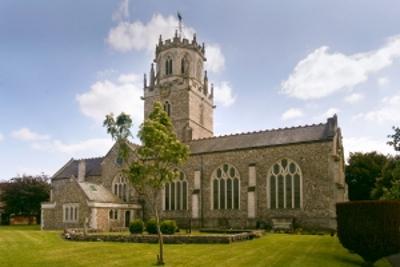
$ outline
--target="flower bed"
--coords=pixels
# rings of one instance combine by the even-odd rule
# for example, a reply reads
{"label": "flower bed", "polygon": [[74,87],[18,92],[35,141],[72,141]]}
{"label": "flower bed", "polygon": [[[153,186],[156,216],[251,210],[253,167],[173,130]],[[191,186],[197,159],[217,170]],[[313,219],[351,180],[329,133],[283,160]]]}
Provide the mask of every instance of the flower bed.
{"label": "flower bed", "polygon": [[[229,244],[235,242],[249,240],[260,237],[263,234],[259,231],[250,231],[248,232],[237,233],[231,234],[215,234],[209,235],[205,234],[199,235],[163,235],[163,239],[164,243],[169,244]],[[143,234],[121,235],[95,234],[85,235],[80,232],[72,231],[67,230],[64,234],[64,238],[69,240],[76,241],[91,241],[95,242],[97,241],[120,242],[143,243],[158,243],[158,236],[156,235]]]}

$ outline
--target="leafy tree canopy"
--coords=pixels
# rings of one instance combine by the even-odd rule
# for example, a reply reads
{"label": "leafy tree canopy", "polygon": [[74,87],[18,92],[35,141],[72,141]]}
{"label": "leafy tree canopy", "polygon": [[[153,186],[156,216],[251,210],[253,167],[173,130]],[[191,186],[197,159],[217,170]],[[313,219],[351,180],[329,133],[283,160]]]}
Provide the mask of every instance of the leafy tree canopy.
{"label": "leafy tree canopy", "polygon": [[111,135],[111,136],[119,145],[119,155],[122,159],[126,160],[129,155],[129,149],[127,145],[128,138],[132,136],[130,129],[132,126],[132,120],[128,114],[122,113],[115,118],[112,113],[107,115],[102,125],[107,128],[107,133]]}
{"label": "leafy tree canopy", "polygon": [[356,152],[358,153],[350,153],[348,164],[345,169],[346,181],[348,185],[349,193],[349,200],[367,200],[372,199],[371,194],[377,180],[381,175],[383,166],[387,163],[387,157],[383,155],[376,152],[364,153]]}
{"label": "leafy tree canopy", "polygon": [[400,157],[388,157],[387,161],[383,167],[381,176],[377,179],[374,190],[372,192],[372,197],[378,199],[400,199]]}
{"label": "leafy tree canopy", "polygon": [[2,189],[2,193],[0,196],[0,200],[4,202],[5,206],[5,211],[8,215],[13,214],[34,215],[39,216],[41,208],[41,203],[49,200],[50,188],[49,180],[48,176],[44,175],[36,176],[30,176],[24,175],[24,176],[13,178],[7,183],[3,184]]}
{"label": "leafy tree canopy", "polygon": [[392,129],[394,130],[394,134],[392,134],[388,135],[388,138],[391,139],[391,140],[387,142],[388,145],[393,146],[394,150],[400,152],[400,127],[397,127],[393,126]]}
{"label": "leafy tree canopy", "polygon": [[[161,103],[156,102],[149,116],[140,127],[138,134],[142,144],[135,151],[134,159],[129,163],[128,168],[124,170],[124,174],[128,177],[130,182],[139,194],[143,197],[156,219],[159,238],[160,252],[157,258],[157,264],[164,264],[163,253],[163,241],[162,234],[160,230],[160,201],[161,191],[165,184],[171,181],[177,177],[177,173],[176,168],[187,159],[189,152],[188,147],[180,142],[177,138],[174,132],[173,126],[169,117],[162,107]],[[131,135],[130,129],[132,122],[128,115],[124,114],[119,115],[115,120],[112,113],[105,118],[104,124],[107,128],[108,133],[119,143],[119,153],[127,162],[129,154],[126,142],[128,142],[127,138]]]}

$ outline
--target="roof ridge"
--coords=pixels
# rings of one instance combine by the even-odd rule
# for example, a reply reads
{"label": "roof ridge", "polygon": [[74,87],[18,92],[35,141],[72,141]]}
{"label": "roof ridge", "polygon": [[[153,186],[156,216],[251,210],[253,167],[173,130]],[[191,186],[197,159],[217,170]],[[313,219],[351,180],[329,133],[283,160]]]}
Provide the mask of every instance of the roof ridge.
{"label": "roof ridge", "polygon": [[290,130],[304,128],[314,127],[319,126],[325,125],[328,123],[321,123],[323,122],[315,124],[311,124],[299,125],[290,127],[278,128],[274,128],[262,130],[258,130],[245,132],[234,133],[221,135],[208,137],[200,138],[191,140],[191,142],[196,141],[198,141],[207,140],[220,138],[234,136],[240,136],[253,134],[262,133],[273,132],[285,130]]}
{"label": "roof ridge", "polygon": [[137,144],[131,141],[127,140],[127,141],[129,144],[139,146],[139,144]]}
{"label": "roof ridge", "polygon": [[84,161],[89,160],[102,159],[105,157],[103,156],[99,156],[97,157],[80,158],[74,159],[72,160],[77,161],[86,160]]}

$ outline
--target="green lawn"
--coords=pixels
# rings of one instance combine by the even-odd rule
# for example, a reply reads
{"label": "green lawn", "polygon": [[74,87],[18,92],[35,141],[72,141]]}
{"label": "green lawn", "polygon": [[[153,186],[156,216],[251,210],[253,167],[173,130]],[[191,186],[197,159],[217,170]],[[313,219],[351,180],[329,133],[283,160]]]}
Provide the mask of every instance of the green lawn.
{"label": "green lawn", "polygon": [[[351,254],[342,248],[336,237],[311,235],[268,234],[260,239],[236,243],[228,245],[165,245],[165,254],[166,266],[278,266],[320,266],[324,267],[335,266],[360,266],[362,262],[361,258],[355,254]],[[153,266],[158,247],[153,244],[140,244],[93,242],[77,242],[65,241],[60,238],[60,232],[39,231],[37,227],[26,227],[18,226],[10,227],[0,226],[0,266],[103,266]],[[381,260],[375,266],[390,266],[386,260]]]}

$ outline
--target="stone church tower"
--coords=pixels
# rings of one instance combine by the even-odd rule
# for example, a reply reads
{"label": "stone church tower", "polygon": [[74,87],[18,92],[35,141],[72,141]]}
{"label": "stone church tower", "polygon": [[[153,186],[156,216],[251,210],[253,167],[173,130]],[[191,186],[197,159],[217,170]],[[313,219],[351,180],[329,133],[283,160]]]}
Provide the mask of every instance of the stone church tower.
{"label": "stone church tower", "polygon": [[208,85],[207,71],[204,71],[204,62],[206,61],[204,44],[198,45],[195,34],[190,42],[188,39],[183,38],[176,32],[174,38],[163,41],[161,35],[157,44],[154,62],[151,66],[149,81],[144,76],[144,118],[146,119],[152,110],[154,102],[158,101],[162,103],[165,110],[170,116],[178,138],[185,142],[195,139],[204,138],[213,136],[213,87]]}

